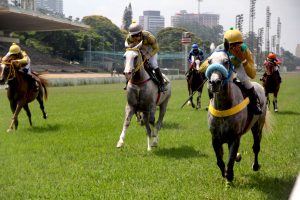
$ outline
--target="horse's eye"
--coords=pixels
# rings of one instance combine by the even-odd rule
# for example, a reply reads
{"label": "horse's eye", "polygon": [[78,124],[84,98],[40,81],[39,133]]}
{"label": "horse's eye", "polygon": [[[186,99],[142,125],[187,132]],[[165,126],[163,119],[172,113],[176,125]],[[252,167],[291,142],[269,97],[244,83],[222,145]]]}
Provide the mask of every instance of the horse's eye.
{"label": "horse's eye", "polygon": [[208,59],[208,63],[209,65],[212,64],[212,60],[210,59]]}
{"label": "horse's eye", "polygon": [[224,65],[228,65],[229,63],[229,61],[227,60],[225,60]]}

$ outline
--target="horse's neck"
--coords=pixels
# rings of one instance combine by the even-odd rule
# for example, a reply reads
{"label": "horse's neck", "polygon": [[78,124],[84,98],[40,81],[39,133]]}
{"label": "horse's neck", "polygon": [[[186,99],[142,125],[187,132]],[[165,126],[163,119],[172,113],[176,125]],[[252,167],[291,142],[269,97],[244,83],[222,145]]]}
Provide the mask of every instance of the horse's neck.
{"label": "horse's neck", "polygon": [[137,82],[147,80],[151,77],[149,75],[144,68],[143,66],[140,70],[138,70],[132,78],[132,81],[136,81]]}
{"label": "horse's neck", "polygon": [[228,109],[239,103],[240,103],[240,99],[243,99],[242,94],[240,90],[234,83],[230,82],[230,83],[225,84],[220,91],[220,92],[214,94],[213,103],[214,101],[214,107],[217,109],[223,110]]}

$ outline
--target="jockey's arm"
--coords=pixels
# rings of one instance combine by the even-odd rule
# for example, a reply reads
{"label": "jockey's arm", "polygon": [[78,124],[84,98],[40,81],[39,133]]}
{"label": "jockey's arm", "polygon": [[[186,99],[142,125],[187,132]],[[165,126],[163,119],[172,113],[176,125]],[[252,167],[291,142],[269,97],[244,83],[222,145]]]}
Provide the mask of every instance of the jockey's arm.
{"label": "jockey's arm", "polygon": [[[22,67],[23,66],[29,63],[29,58],[26,52],[24,51],[20,52],[22,53],[22,57],[23,58],[19,59],[13,61],[17,63],[17,64],[21,64]],[[20,66],[20,65],[16,65],[19,66]]]}
{"label": "jockey's arm", "polygon": [[151,46],[152,50],[150,53],[149,51],[149,53],[151,57],[155,55],[157,52],[158,54],[159,48],[159,47],[155,37],[152,35],[148,35],[150,36],[146,39],[149,41],[147,41],[150,46]]}
{"label": "jockey's arm", "polygon": [[245,52],[245,60],[242,61],[242,63],[248,76],[252,79],[254,79],[256,75],[256,69],[254,63],[253,56],[250,50],[248,48]]}

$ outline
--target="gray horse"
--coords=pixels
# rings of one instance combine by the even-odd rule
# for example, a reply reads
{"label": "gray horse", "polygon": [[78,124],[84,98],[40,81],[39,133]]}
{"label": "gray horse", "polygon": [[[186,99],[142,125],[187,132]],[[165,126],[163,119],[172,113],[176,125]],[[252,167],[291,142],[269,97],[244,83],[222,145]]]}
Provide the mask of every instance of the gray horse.
{"label": "gray horse", "polygon": [[[125,60],[125,64],[124,75],[128,81],[127,92],[127,103],[125,109],[125,118],[122,131],[117,146],[119,148],[123,146],[126,133],[127,129],[129,126],[132,116],[136,113],[141,112],[142,114],[145,125],[147,136],[147,148],[149,152],[153,146],[157,146],[158,138],[158,131],[160,130],[164,116],[166,112],[168,102],[171,95],[171,85],[169,80],[165,77],[167,80],[166,86],[167,90],[163,93],[158,91],[158,87],[153,81],[150,77],[148,73],[144,68],[144,62],[140,50],[142,43],[141,41],[139,44],[134,47],[126,49],[124,56]],[[155,112],[158,105],[160,109],[158,120],[155,127]],[[151,140],[151,135],[153,138],[152,144],[150,144]],[[150,124],[153,126],[152,128]]]}
{"label": "gray horse", "polygon": [[[268,125],[266,120],[267,111],[265,94],[264,89],[260,84],[253,82],[256,91],[260,99],[263,113],[260,115],[253,115],[251,111],[247,106],[249,103],[249,98],[244,96],[238,85],[232,81],[233,68],[228,55],[225,51],[215,51],[209,58],[209,62],[210,64],[206,72],[209,83],[209,90],[213,93],[213,97],[210,103],[208,115],[208,123],[210,131],[212,135],[212,143],[217,159],[217,164],[221,171],[223,177],[226,178],[226,182],[229,186],[234,177],[234,172],[233,170],[235,161],[240,161],[241,156],[238,152],[241,136],[251,129],[254,141],[252,148],[255,156],[252,167],[254,171],[258,171],[260,167],[258,160],[258,154],[260,150],[260,144],[264,125]],[[226,168],[223,159],[223,149],[222,144],[228,143],[229,155],[228,162]]]}

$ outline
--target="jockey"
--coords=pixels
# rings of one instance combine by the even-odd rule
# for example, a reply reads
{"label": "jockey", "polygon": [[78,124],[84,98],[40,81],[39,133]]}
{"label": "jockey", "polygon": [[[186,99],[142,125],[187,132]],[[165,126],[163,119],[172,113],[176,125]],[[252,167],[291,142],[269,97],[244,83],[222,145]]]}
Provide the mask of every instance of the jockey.
{"label": "jockey", "polygon": [[[252,54],[250,50],[244,42],[243,43],[243,38],[242,34],[239,30],[231,28],[231,29],[225,32],[224,37],[224,43],[218,46],[217,46],[216,50],[224,50],[228,52],[230,60],[233,65],[238,78],[240,80],[241,86],[243,86],[246,92],[247,96],[249,96],[250,102],[251,107],[253,108],[254,114],[261,114],[262,112],[260,102],[257,94],[249,78],[254,79],[256,75],[256,70]],[[209,64],[207,59],[200,67],[200,71],[205,71]],[[209,94],[209,97],[212,98],[212,94]]]}
{"label": "jockey", "polygon": [[161,92],[163,92],[167,90],[165,86],[164,79],[161,72],[159,67],[158,66],[157,58],[157,54],[159,50],[159,47],[156,39],[154,35],[147,31],[144,31],[141,25],[140,25],[135,22],[133,22],[129,27],[129,33],[125,41],[125,46],[132,45],[130,44],[136,45],[140,43],[142,40],[142,43],[141,52],[145,60],[147,60],[150,64],[153,69],[154,69],[156,76],[158,79],[160,85],[159,88]]}
{"label": "jockey", "polygon": [[193,60],[192,62],[192,56],[197,57],[199,58],[201,62],[202,62],[204,58],[203,51],[203,50],[198,47],[198,44],[194,43],[192,46],[192,48],[189,53],[188,60],[188,61],[190,65],[188,72],[186,73],[187,79],[191,74],[192,70],[192,66],[193,62],[192,64]]}
{"label": "jockey", "polygon": [[[275,53],[271,52],[270,52],[267,57],[266,60],[265,60],[263,65],[266,66],[267,66],[268,63],[271,63],[274,68],[274,73],[277,73],[279,77],[281,83],[281,77],[279,72],[280,64],[282,64],[282,63],[277,57]],[[267,75],[266,71],[263,75],[264,76],[260,79],[263,80],[264,80]]]}
{"label": "jockey", "polygon": [[10,57],[13,57],[13,60],[11,60],[11,63],[18,68],[19,68],[19,72],[20,71],[27,75],[26,77],[28,78],[29,84],[33,89],[37,91],[38,90],[38,86],[36,82],[36,79],[39,79],[34,75],[32,74],[31,67],[30,65],[31,61],[29,57],[25,51],[21,50],[20,46],[13,42],[9,49],[9,51],[4,57],[4,59],[6,59]]}
{"label": "jockey", "polygon": [[254,114],[261,114],[262,112],[260,102],[257,94],[249,78],[254,79],[256,75],[256,70],[252,54],[250,50],[247,46],[243,41],[243,37],[241,32],[236,29],[231,29],[226,31],[224,35],[224,47],[229,53],[231,61],[233,64],[238,77],[241,83],[246,90],[246,92],[250,99],[250,103],[254,110]]}

